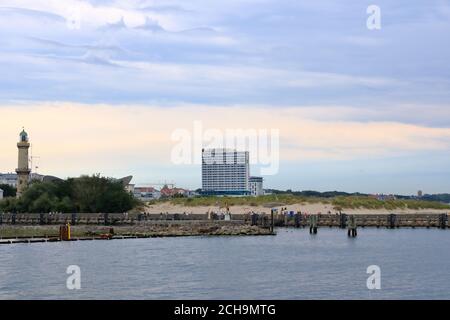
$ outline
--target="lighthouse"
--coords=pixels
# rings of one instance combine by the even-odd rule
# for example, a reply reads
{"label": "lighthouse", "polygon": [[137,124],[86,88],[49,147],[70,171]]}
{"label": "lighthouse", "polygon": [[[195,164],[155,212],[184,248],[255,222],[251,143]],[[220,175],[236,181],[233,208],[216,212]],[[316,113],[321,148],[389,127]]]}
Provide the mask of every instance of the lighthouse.
{"label": "lighthouse", "polygon": [[29,163],[28,150],[30,146],[28,135],[23,128],[20,134],[20,139],[17,144],[18,150],[18,168],[16,169],[17,177],[17,197],[20,197],[28,185],[30,172]]}

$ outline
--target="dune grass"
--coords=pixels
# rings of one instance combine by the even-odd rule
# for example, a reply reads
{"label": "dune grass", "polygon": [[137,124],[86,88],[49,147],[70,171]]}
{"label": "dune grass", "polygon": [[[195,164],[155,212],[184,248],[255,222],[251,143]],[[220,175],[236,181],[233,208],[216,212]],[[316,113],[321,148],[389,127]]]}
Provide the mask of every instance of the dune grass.
{"label": "dune grass", "polygon": [[426,209],[436,209],[441,210],[450,209],[450,205],[438,202],[428,201],[424,201],[411,199],[403,200],[405,199],[388,200],[384,201],[378,200],[374,198],[368,197],[354,197],[351,196],[347,197],[337,197],[333,199],[333,205],[335,208],[352,209],[362,208],[367,209],[385,209],[389,210],[398,209],[411,209],[415,210]]}
{"label": "dune grass", "polygon": [[256,197],[206,197],[184,198],[176,198],[168,200],[171,204],[195,207],[196,206],[216,206],[225,207],[226,205],[231,206],[245,205],[246,206],[260,206],[271,207],[301,203],[331,203],[331,199],[308,197],[303,197],[286,194],[288,195],[267,195]]}

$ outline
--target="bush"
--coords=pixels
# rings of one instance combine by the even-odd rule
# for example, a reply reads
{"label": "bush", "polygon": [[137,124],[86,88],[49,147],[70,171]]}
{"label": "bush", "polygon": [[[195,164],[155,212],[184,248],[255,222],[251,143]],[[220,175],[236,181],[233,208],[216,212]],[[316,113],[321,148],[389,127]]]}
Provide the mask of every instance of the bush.
{"label": "bush", "polygon": [[11,198],[6,198],[0,202],[0,211],[7,212],[27,212],[31,213],[52,212],[50,211],[68,213],[72,212],[95,213],[109,213],[126,212],[140,203],[130,194],[126,192],[121,182],[116,180],[105,178],[98,175],[93,176],[84,176],[61,181],[45,182],[36,181],[31,183],[19,199]]}
{"label": "bush", "polygon": [[3,191],[3,195],[5,198],[8,197],[16,197],[16,188],[9,186],[11,185],[4,184],[0,184],[0,189],[4,190]]}

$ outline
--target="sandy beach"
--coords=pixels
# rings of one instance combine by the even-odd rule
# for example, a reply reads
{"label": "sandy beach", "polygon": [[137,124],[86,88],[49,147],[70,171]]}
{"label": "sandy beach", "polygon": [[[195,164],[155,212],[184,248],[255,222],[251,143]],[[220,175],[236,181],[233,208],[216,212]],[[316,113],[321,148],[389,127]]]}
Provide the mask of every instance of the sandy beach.
{"label": "sandy beach", "polygon": [[[170,204],[169,202],[163,202],[157,204],[147,205],[145,209],[146,213],[179,213],[200,214],[204,214],[209,211],[218,212],[225,211],[225,209],[218,206],[183,206]],[[392,213],[399,214],[429,214],[448,213],[448,211],[440,209],[421,209],[417,210],[413,209],[396,209],[392,210],[382,209],[369,209],[361,208],[359,209],[346,209],[342,210],[343,213],[352,214],[388,214]],[[295,212],[299,211],[303,213],[313,214],[322,213],[320,214],[333,213],[337,213],[332,204],[322,203],[308,203],[304,204],[295,204],[283,206],[286,210]],[[270,213],[270,208],[262,206],[230,206],[231,213],[240,213],[238,214],[253,212],[264,213]],[[275,208],[281,209],[282,207],[279,206]]]}

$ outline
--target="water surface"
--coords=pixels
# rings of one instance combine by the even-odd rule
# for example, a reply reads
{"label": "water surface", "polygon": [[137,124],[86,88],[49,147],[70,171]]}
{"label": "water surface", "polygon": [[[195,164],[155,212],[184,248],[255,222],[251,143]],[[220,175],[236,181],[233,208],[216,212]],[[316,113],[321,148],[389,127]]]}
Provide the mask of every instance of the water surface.
{"label": "water surface", "polygon": [[[358,239],[347,238],[346,230],[321,228],[316,236],[311,236],[307,229],[277,229],[277,236],[233,237],[200,237],[160,238],[102,241],[93,241],[0,245],[0,299],[450,299],[450,231],[433,229],[400,229],[392,230],[371,228],[359,229]],[[66,268],[70,265],[78,265],[81,269],[81,290],[68,290],[66,286]],[[367,277],[366,270],[369,265],[378,265],[381,269],[381,290],[368,290],[366,284]]]}

